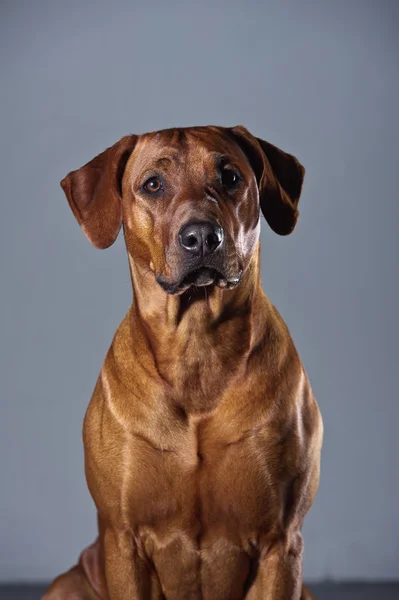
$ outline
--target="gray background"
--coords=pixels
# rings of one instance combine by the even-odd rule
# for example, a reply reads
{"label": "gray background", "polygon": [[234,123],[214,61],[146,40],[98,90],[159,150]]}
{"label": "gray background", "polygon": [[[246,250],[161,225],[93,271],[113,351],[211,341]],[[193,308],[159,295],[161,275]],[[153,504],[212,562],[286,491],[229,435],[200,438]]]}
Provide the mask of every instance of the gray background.
{"label": "gray background", "polygon": [[77,168],[126,133],[197,124],[246,125],[252,132],[297,155],[307,169],[299,226],[290,238],[278,238],[262,223],[263,285],[287,322],[309,374],[326,424],[319,494],[305,524],[305,578],[310,579],[399,579],[398,380],[398,140],[398,2],[328,2],[303,0],[287,2],[58,2],[2,2],[0,18],[1,93],[0,348],[1,411],[0,432],[0,579],[5,580],[47,580],[73,563],[81,549],[95,536],[95,512],[84,481],[81,422],[110,340],[132,297],[122,237],[109,251],[97,251],[89,245],[73,218],[58,182],[70,169]]}

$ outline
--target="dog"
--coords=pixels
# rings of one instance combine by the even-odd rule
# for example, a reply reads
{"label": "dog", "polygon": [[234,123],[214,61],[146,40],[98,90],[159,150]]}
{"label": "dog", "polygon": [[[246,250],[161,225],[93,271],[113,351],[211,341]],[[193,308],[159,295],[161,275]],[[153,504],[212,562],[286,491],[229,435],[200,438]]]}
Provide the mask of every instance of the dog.
{"label": "dog", "polygon": [[245,127],[204,126],[169,129],[125,137],[79,169],[68,174],[61,184],[73,213],[90,242],[99,249],[111,246],[123,226],[133,290],[133,303],[116,332],[85,415],[83,430],[86,480],[98,514],[98,538],[82,552],[78,564],[55,580],[45,595],[44,600],[305,600],[313,597],[302,582],[302,524],[318,489],[323,423],[307,377],[285,323],[263,291],[260,279],[260,230],[261,212],[271,229],[279,235],[291,234],[298,220],[298,206],[305,170],[295,157],[252,135]]}

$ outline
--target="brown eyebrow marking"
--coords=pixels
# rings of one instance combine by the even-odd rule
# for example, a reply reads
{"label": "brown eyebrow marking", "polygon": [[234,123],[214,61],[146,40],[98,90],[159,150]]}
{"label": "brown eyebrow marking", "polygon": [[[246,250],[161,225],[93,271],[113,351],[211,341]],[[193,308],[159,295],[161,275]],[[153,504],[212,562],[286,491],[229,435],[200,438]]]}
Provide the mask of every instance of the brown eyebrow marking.
{"label": "brown eyebrow marking", "polygon": [[222,165],[230,165],[238,169],[239,169],[237,162],[237,160],[232,156],[228,154],[224,153],[212,153],[212,156],[214,160],[215,165],[219,167]]}
{"label": "brown eyebrow marking", "polygon": [[162,168],[166,168],[172,164],[177,162],[177,156],[164,156],[159,158],[154,162],[154,166],[157,167]]}
{"label": "brown eyebrow marking", "polygon": [[172,151],[170,154],[161,156],[147,164],[146,164],[135,179],[134,181],[134,185],[141,185],[143,179],[153,172],[159,169],[160,171],[167,172],[168,168],[179,162],[180,158],[177,152]]}

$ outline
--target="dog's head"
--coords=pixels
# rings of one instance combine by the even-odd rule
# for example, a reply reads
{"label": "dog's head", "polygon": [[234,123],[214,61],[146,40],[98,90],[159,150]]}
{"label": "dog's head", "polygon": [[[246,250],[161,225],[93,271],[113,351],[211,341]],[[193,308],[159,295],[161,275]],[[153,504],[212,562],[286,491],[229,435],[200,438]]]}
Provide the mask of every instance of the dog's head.
{"label": "dog's head", "polygon": [[81,168],[68,174],[61,184],[74,214],[89,240],[98,248],[106,248],[114,242],[123,223],[128,252],[134,260],[153,272],[158,282],[167,293],[181,293],[192,285],[201,286],[214,284],[223,288],[237,286],[249,263],[259,240],[259,214],[261,210],[271,228],[280,235],[292,233],[298,218],[298,204],[304,176],[304,169],[295,157],[252,135],[242,126],[230,128],[209,126],[165,130],[138,136],[126,136]]}

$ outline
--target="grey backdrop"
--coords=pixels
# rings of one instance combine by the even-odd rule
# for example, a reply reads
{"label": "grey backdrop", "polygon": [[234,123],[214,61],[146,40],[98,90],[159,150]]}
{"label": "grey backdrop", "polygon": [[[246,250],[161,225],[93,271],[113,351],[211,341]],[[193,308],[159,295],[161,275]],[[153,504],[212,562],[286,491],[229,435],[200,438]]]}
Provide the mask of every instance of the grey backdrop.
{"label": "grey backdrop", "polygon": [[107,348],[131,300],[128,266],[121,237],[109,251],[97,251],[89,245],[73,218],[58,182],[70,169],[77,168],[126,133],[197,124],[246,125],[252,132],[297,155],[307,169],[299,224],[293,236],[279,239],[262,223],[262,268],[264,288],[286,319],[309,375],[324,418],[325,433],[320,490],[305,525],[305,576],[309,579],[399,579],[398,311],[398,167],[398,46],[399,5],[394,2],[293,1],[289,2],[99,2],[2,1],[0,10],[1,102],[1,251],[0,370],[1,392],[0,452],[0,579],[5,580],[47,580],[72,564],[80,551],[95,536],[95,512],[84,481],[81,422]]}

